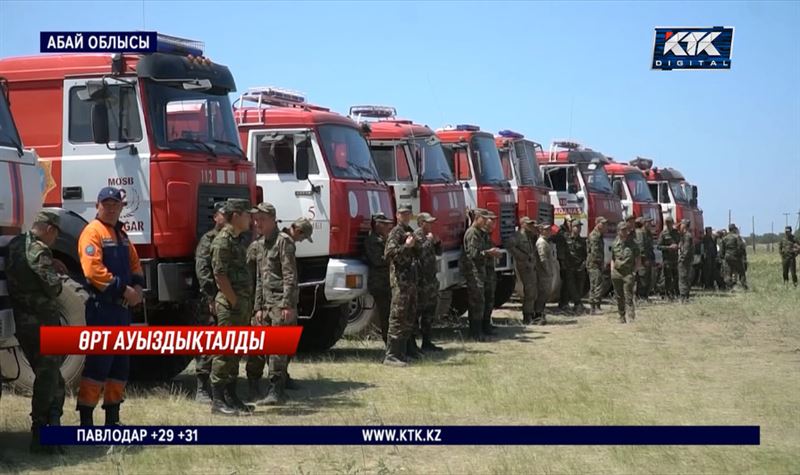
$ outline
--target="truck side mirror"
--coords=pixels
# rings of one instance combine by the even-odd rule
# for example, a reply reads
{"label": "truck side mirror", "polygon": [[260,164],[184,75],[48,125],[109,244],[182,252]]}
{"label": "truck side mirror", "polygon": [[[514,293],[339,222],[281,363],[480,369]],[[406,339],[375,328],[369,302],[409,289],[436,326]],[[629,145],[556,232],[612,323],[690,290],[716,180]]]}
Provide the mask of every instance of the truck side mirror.
{"label": "truck side mirror", "polygon": [[109,141],[109,134],[108,111],[105,102],[97,102],[92,105],[91,112],[91,122],[93,138],[93,141],[98,144],[107,144]]}
{"label": "truck side mirror", "polygon": [[308,141],[299,142],[297,151],[295,168],[296,172],[296,177],[300,180],[307,180],[309,175],[309,158],[308,149],[309,145]]}
{"label": "truck side mirror", "polygon": [[612,187],[614,194],[621,198],[624,196],[623,190],[622,183],[620,179],[615,179],[612,183]]}
{"label": "truck side mirror", "polygon": [[699,196],[698,195],[698,189],[696,185],[692,185],[692,195],[695,200],[697,200]]}
{"label": "truck side mirror", "polygon": [[[585,197],[584,192],[582,191],[577,191],[573,193],[576,194],[576,199],[579,203],[580,202],[584,201]],[[574,187],[573,185],[570,186]],[[569,192],[572,193],[574,192]]]}

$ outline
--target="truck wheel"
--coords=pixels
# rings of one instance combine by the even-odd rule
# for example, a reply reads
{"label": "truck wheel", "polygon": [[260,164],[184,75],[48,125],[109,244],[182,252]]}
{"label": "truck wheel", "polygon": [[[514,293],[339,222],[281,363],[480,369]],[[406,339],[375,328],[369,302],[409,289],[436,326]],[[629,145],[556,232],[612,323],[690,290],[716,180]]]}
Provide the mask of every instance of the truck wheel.
{"label": "truck wheel", "polygon": [[465,314],[468,310],[469,306],[468,297],[468,292],[466,287],[462,287],[453,290],[450,308],[450,315],[456,317],[460,317]]}
{"label": "truck wheel", "polygon": [[374,316],[375,317],[373,297],[366,293],[365,295],[353,300],[346,305],[347,309],[347,325],[344,331],[344,336],[357,336],[367,332],[372,326]]}
{"label": "truck wheel", "polygon": [[313,318],[300,320],[303,329],[298,348],[298,352],[306,353],[321,352],[326,351],[335,345],[338,340],[343,336],[348,323],[349,312],[350,307],[348,303],[337,307],[327,307],[320,309]]}
{"label": "truck wheel", "polygon": [[516,283],[516,275],[499,275],[495,291],[495,298],[494,307],[499,308],[509,301],[515,289]]}
{"label": "truck wheel", "polygon": [[[82,286],[72,279],[66,279],[63,283],[62,292],[56,300],[60,310],[60,320],[62,326],[80,326],[85,325],[85,304],[88,296]],[[61,372],[68,392],[76,389],[80,379],[86,355],[67,355],[61,365]],[[19,362],[19,378],[11,383],[15,391],[27,395],[31,395],[35,376],[29,363],[25,357],[20,347],[16,347],[15,351]],[[4,351],[2,366],[14,367],[16,363],[12,351]]]}
{"label": "truck wheel", "polygon": [[[161,382],[170,380],[185,370],[194,357],[186,355],[151,355],[147,356],[131,356],[130,361],[129,380],[140,382]],[[189,301],[176,307],[172,306],[166,306],[154,309],[148,309],[147,323],[152,326],[172,325],[182,326],[197,325],[200,310],[198,301]]]}

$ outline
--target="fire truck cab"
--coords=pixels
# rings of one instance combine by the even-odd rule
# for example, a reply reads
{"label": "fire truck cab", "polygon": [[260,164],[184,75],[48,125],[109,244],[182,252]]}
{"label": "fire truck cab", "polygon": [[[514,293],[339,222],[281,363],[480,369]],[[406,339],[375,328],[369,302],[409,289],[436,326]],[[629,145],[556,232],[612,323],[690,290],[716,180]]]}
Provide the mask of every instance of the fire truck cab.
{"label": "fire truck cab", "polygon": [[258,185],[264,200],[276,206],[278,219],[286,226],[297,218],[306,217],[312,220],[314,227],[313,243],[305,241],[297,244],[297,252],[300,287],[299,316],[304,329],[300,344],[301,350],[323,350],[331,347],[344,333],[348,321],[360,318],[371,309],[366,297],[368,267],[362,262],[363,242],[370,229],[371,215],[377,213],[393,214],[394,207],[389,187],[381,180],[373,163],[368,144],[359,125],[349,118],[308,102],[301,93],[272,87],[256,87],[248,89],[235,104],[235,116],[240,136],[249,158],[256,166]]}
{"label": "fire truck cab", "polygon": [[517,221],[526,216],[542,224],[553,224],[554,214],[554,208],[550,201],[549,194],[550,190],[544,183],[540,168],[537,162],[537,155],[543,151],[540,144],[524,138],[524,135],[510,130],[502,130],[494,137],[499,152],[504,172],[515,192],[517,203]]}
{"label": "fire truck cab", "polygon": [[[467,209],[485,208],[497,215],[496,225],[491,236],[495,246],[502,248],[503,244],[515,234],[517,223],[516,196],[503,170],[499,153],[492,134],[481,131],[479,126],[462,124],[439,129],[435,132],[443,145],[448,163],[456,178],[462,185]],[[497,284],[495,295],[495,306],[499,307],[509,300],[514,290],[515,284],[514,265],[510,254],[501,248],[502,255],[496,260]],[[466,305],[460,305],[461,296],[454,295],[454,307],[466,309]]]}
{"label": "fire truck cab", "polygon": [[[449,306],[449,290],[464,284],[459,268],[459,261],[466,222],[466,205],[461,183],[456,180],[446,159],[441,142],[431,128],[408,120],[397,118],[396,108],[372,105],[361,105],[350,107],[350,115],[355,121],[370,124],[368,138],[374,162],[381,178],[393,188],[395,203],[411,205],[414,215],[425,211],[438,219],[433,226],[433,233],[442,240],[443,255],[437,259],[437,272],[442,298],[437,314],[447,311]],[[416,220],[412,219],[412,228],[417,226]]]}
{"label": "fire truck cab", "polygon": [[610,263],[610,248],[616,236],[617,225],[623,220],[622,208],[619,198],[614,194],[610,179],[604,167],[611,161],[602,154],[570,141],[553,141],[548,153],[541,152],[537,157],[543,172],[545,182],[552,190],[550,194],[551,202],[555,208],[554,212],[556,224],[560,224],[567,215],[583,221],[581,235],[587,237],[595,225],[596,219],[601,216],[607,219],[606,231],[604,238],[606,266]]}
{"label": "fire truck cab", "polygon": [[[13,112],[23,139],[39,153],[43,170],[44,205],[60,209],[62,233],[53,251],[79,280],[82,276],[78,256],[77,239],[86,222],[94,218],[96,196],[101,188],[112,185],[124,190],[127,202],[120,218],[141,259],[146,279],[145,305],[136,308],[133,321],[137,324],[194,324],[197,316],[198,295],[194,270],[194,251],[199,237],[213,226],[213,203],[230,197],[255,199],[255,172],[239,145],[228,93],[235,90],[235,82],[228,68],[203,57],[203,43],[158,34],[158,51],[151,54],[75,54],[41,55],[0,60],[0,75],[7,77]],[[183,370],[191,357],[137,357],[132,359],[131,378],[168,379]]]}

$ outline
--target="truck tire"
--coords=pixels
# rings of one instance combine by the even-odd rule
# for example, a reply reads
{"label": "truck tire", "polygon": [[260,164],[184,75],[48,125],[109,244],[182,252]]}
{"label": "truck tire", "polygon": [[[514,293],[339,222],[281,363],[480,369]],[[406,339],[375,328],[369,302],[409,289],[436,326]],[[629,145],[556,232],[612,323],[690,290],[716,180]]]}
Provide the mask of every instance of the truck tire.
{"label": "truck tire", "polygon": [[495,297],[494,308],[499,308],[509,301],[515,289],[516,283],[516,277],[515,273],[510,275],[500,275],[498,278],[495,290]]}
{"label": "truck tire", "polygon": [[[61,326],[80,326],[85,325],[85,305],[88,295],[79,283],[68,278],[63,283],[62,292],[56,300],[60,310]],[[86,355],[67,355],[61,365],[61,371],[68,392],[74,391],[79,383]],[[16,392],[26,395],[31,395],[35,376],[31,367],[19,346],[15,350],[19,363],[19,377],[11,383]],[[2,366],[9,364],[11,368],[16,364],[12,351],[4,351]]]}
{"label": "truck tire", "polygon": [[300,320],[303,329],[298,348],[298,352],[305,353],[313,353],[326,351],[333,347],[343,336],[348,323],[350,304],[345,304],[337,307],[325,307],[319,310],[313,318]]}
{"label": "truck tire", "polygon": [[354,300],[347,304],[347,325],[344,331],[344,336],[358,336],[370,330],[373,326],[373,320],[375,317],[373,296],[367,294]]}

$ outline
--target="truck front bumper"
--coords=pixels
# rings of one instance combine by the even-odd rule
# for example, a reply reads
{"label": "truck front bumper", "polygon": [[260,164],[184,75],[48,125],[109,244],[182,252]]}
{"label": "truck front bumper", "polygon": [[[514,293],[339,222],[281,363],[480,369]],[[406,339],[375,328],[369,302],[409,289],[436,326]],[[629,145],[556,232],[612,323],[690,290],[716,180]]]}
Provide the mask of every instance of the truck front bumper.
{"label": "truck front bumper", "polygon": [[327,301],[333,303],[345,303],[364,295],[367,291],[367,280],[368,268],[362,261],[351,259],[337,259],[331,258],[328,262],[324,283],[324,294]]}
{"label": "truck front bumper", "polygon": [[437,278],[440,284],[439,289],[444,290],[464,284],[464,279],[460,272],[459,263],[461,251],[459,250],[448,251],[437,257]]}

